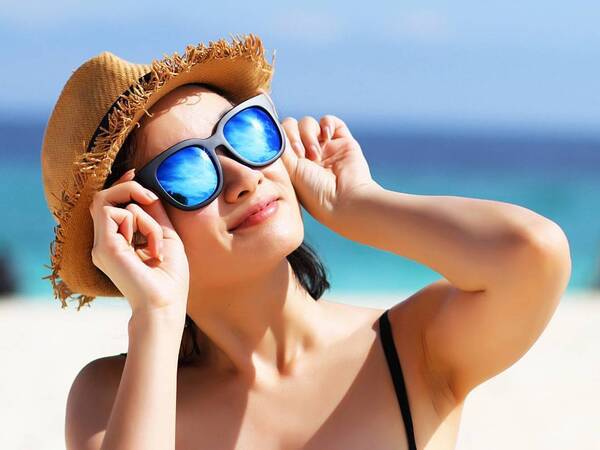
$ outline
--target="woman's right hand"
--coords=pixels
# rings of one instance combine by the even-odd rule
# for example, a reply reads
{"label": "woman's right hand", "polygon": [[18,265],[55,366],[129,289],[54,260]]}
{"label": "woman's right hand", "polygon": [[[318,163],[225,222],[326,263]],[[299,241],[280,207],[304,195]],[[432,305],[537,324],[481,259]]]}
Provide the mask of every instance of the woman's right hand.
{"label": "woman's right hand", "polygon": [[[183,243],[174,228],[160,200],[150,191],[134,180],[134,171],[130,170],[109,187],[95,193],[89,208],[94,221],[94,242],[92,252],[92,262],[107,275],[129,302],[134,315],[140,313],[164,313],[173,317],[181,316],[182,324],[185,318],[189,284],[189,266]],[[137,232],[147,245],[137,245],[133,234]],[[140,204],[129,203],[134,201]]]}

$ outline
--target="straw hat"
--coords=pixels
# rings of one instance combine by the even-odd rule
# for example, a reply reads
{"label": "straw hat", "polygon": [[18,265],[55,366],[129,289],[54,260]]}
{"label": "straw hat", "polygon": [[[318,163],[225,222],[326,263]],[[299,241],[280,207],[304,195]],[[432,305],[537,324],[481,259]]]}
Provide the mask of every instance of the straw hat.
{"label": "straw hat", "polygon": [[50,248],[51,274],[42,278],[51,280],[55,298],[60,300],[63,308],[67,307],[66,299],[78,301],[78,310],[97,296],[120,297],[124,296],[107,276],[93,264],[91,256],[94,232],[89,206],[94,193],[102,188],[118,151],[129,133],[151,106],[176,87],[189,83],[205,83],[215,86],[236,104],[261,92],[270,93],[275,57],[274,50],[270,65],[265,58],[262,41],[255,34],[232,36],[231,44],[222,39],[208,44],[188,45],[183,55],[174,52],[171,56],[164,54],[162,60],[153,60],[151,64],[132,63],[108,51],[103,52],[87,60],[72,73],[62,90],[45,128],[41,153],[42,176],[46,200],[57,224],[54,228],[55,236]]}

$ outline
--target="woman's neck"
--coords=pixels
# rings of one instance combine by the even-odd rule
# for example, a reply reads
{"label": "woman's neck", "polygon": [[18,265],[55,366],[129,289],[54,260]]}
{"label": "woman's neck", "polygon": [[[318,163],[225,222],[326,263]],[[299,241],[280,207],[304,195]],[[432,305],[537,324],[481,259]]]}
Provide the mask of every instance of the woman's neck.
{"label": "woman's neck", "polygon": [[206,337],[201,349],[210,368],[219,371],[235,373],[253,384],[260,383],[262,379],[270,380],[285,376],[293,371],[294,366],[302,355],[323,342],[319,337],[323,330],[323,309],[296,280],[290,263],[285,259],[272,270],[262,273],[257,277],[213,290],[194,288],[192,279],[187,309],[188,314]]}

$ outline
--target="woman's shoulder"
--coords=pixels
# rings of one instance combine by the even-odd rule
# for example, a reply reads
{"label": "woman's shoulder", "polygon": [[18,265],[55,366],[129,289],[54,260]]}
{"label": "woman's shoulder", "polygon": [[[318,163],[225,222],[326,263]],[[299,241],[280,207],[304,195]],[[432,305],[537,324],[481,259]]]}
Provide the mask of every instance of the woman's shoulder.
{"label": "woman's shoulder", "polygon": [[385,311],[385,309],[346,303],[342,303],[330,300],[319,300],[326,310],[336,317],[344,320],[344,322],[350,325],[354,324],[358,327],[372,325]]}
{"label": "woman's shoulder", "polygon": [[97,381],[99,378],[105,381],[101,385],[109,385],[113,382],[117,382],[117,386],[120,380],[125,360],[126,353],[121,353],[119,354],[100,357],[89,362],[80,370],[78,377],[86,377]]}
{"label": "woman's shoulder", "polygon": [[79,439],[84,433],[86,442],[101,440],[102,433],[99,427],[106,426],[117,393],[124,364],[124,358],[120,355],[112,355],[94,359],[83,366],[75,378],[69,391],[66,408],[66,429],[67,439],[71,441]]}
{"label": "woman's shoulder", "polygon": [[323,311],[322,318],[325,330],[322,338],[330,342],[324,347],[331,349],[331,345],[341,344],[343,348],[349,348],[355,345],[369,344],[377,336],[378,320],[385,311],[385,309],[359,305],[328,300],[319,300]]}
{"label": "woman's shoulder", "polygon": [[119,354],[100,357],[89,362],[79,371],[72,385],[77,386],[91,394],[97,394],[103,396],[116,393],[120,382],[125,362],[125,354]]}

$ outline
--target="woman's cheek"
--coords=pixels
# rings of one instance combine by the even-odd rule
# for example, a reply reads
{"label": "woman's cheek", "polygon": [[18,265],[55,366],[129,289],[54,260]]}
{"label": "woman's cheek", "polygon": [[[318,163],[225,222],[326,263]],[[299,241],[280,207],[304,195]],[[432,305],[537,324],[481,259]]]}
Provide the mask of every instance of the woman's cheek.
{"label": "woman's cheek", "polygon": [[185,211],[172,207],[173,211],[169,215],[175,230],[186,246],[199,243],[205,244],[211,240],[215,240],[214,236],[218,231],[220,225],[226,228],[225,219],[220,217],[218,214],[217,202],[215,201],[204,208],[193,211]]}

